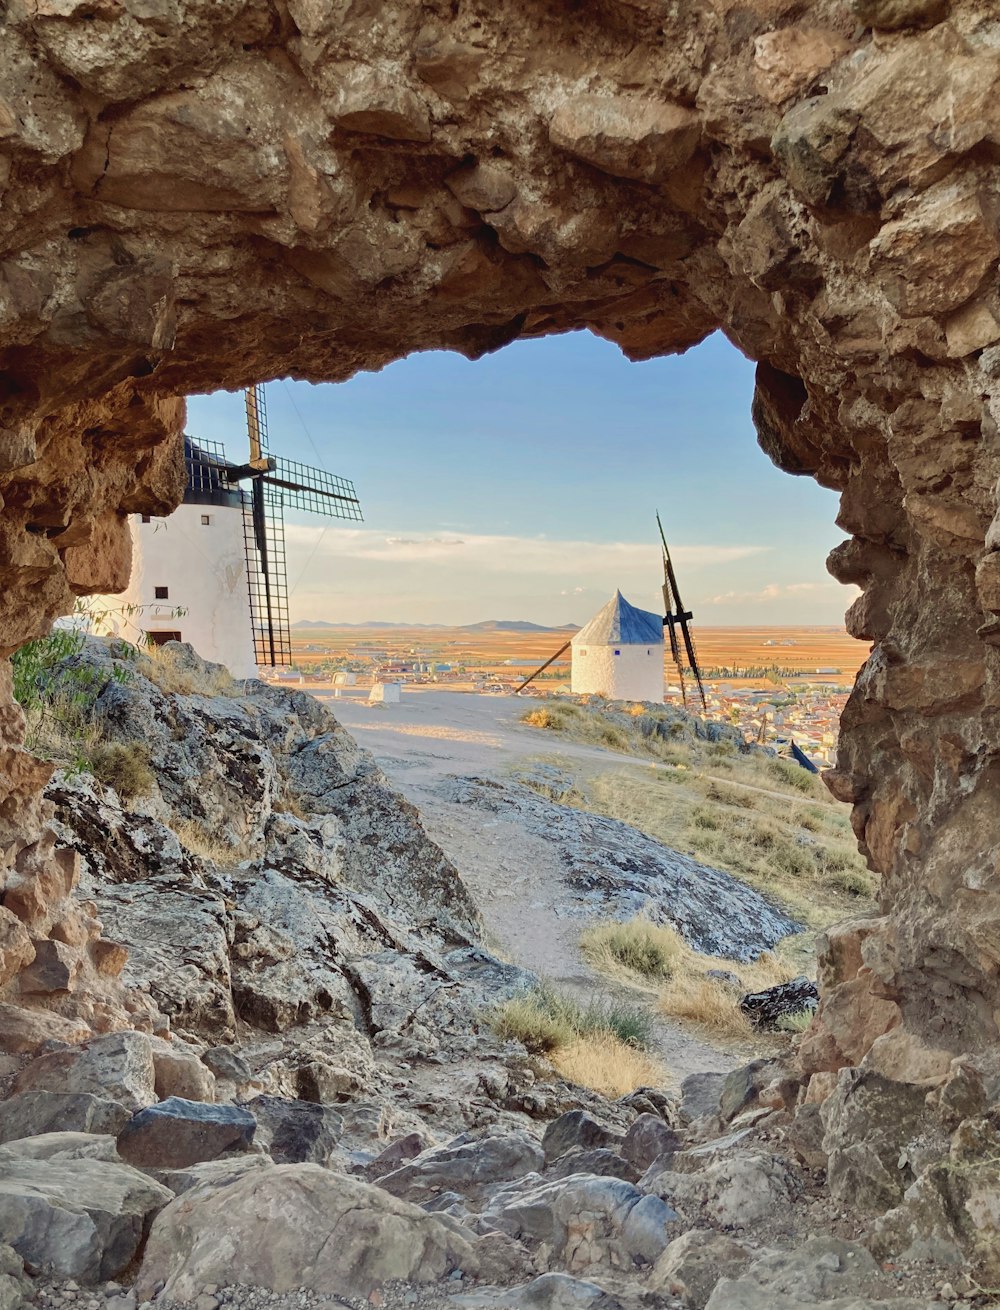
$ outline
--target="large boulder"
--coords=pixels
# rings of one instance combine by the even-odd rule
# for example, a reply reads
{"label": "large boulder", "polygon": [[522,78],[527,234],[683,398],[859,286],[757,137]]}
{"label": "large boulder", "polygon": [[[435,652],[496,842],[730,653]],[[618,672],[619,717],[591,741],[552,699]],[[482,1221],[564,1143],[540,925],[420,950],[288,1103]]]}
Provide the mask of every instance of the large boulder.
{"label": "large boulder", "polygon": [[554,1181],[532,1182],[525,1187],[499,1193],[483,1211],[482,1223],[534,1245],[544,1245],[572,1274],[606,1267],[629,1266],[637,1262],[652,1264],[665,1248],[670,1238],[669,1226],[680,1218],[660,1197],[643,1194],[635,1185],[616,1178],[581,1174]]}
{"label": "large boulder", "polygon": [[267,1150],[276,1164],[327,1163],[339,1140],[343,1125],[343,1117],[333,1108],[308,1101],[293,1100],[275,1096],[261,1095],[249,1102],[245,1108],[255,1117],[257,1124],[257,1142]]}
{"label": "large boulder", "polygon": [[546,1128],[541,1141],[546,1165],[551,1163],[570,1150],[612,1147],[620,1143],[620,1136],[582,1110],[569,1110],[555,1119]]}
{"label": "large boulder", "polygon": [[18,1075],[13,1088],[15,1093],[40,1090],[72,1094],[85,1093],[113,1100],[132,1110],[138,1110],[156,1102],[154,1061],[150,1039],[144,1034],[134,1031],[123,1031],[103,1036],[81,1045],[41,1056],[30,1062]]}
{"label": "large boulder", "polygon": [[171,1192],[129,1166],[92,1159],[57,1160],[7,1159],[0,1170],[0,1242],[9,1243],[29,1267],[43,1274],[91,1283],[114,1278],[130,1264],[137,1251],[151,1216],[173,1198]]}
{"label": "large boulder", "polygon": [[372,1185],[306,1163],[250,1171],[234,1183],[220,1188],[195,1187],[175,1200],[154,1221],[135,1287],[139,1301],[150,1299],[162,1284],[164,1299],[192,1302],[207,1285],[239,1284],[283,1292],[298,1288],[331,1295],[367,1297],[378,1285],[393,1278],[422,1283],[442,1278],[456,1269],[475,1274],[478,1264],[473,1239],[455,1226]]}
{"label": "large boulder", "polygon": [[483,1196],[490,1187],[540,1170],[544,1161],[542,1149],[535,1140],[524,1134],[493,1134],[476,1140],[464,1135],[441,1147],[431,1148],[396,1170],[380,1178],[378,1185],[395,1196],[418,1203],[424,1202],[448,1190],[473,1199]]}
{"label": "large boulder", "polygon": [[39,1090],[24,1092],[0,1103],[0,1144],[59,1130],[116,1136],[130,1116],[129,1110],[115,1101],[87,1093],[66,1093]]}
{"label": "large boulder", "polygon": [[141,1110],[132,1117],[119,1134],[118,1149],[123,1159],[140,1168],[177,1169],[214,1159],[228,1151],[245,1151],[252,1144],[256,1127],[256,1118],[245,1109],[229,1104],[217,1105],[171,1097],[155,1105]]}
{"label": "large boulder", "polygon": [[706,1229],[693,1229],[671,1241],[655,1264],[649,1283],[651,1290],[678,1297],[689,1310],[703,1310],[715,1286],[722,1277],[736,1278],[745,1269],[751,1258],[749,1251],[733,1239]]}
{"label": "large boulder", "polygon": [[643,1180],[643,1186],[652,1193],[666,1198],[680,1209],[690,1221],[702,1216],[723,1227],[735,1227],[762,1220],[793,1199],[794,1180],[788,1168],[779,1157],[755,1152],[734,1151],[721,1154],[720,1158],[695,1173],[681,1173],[668,1170],[658,1173],[651,1172]]}

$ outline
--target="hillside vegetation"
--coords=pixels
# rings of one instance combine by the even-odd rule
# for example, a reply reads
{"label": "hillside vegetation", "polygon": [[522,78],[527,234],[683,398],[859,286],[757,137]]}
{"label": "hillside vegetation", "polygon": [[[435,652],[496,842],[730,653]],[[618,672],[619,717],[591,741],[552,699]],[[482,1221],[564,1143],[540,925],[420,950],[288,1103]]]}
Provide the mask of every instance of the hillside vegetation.
{"label": "hillside vegetation", "polygon": [[[858,852],[846,808],[832,799],[820,780],[797,765],[755,748],[745,749],[730,725],[706,723],[673,707],[560,702],[538,706],[525,714],[521,721],[559,739],[597,746],[630,760],[580,769],[579,761],[553,757],[553,762],[574,775],[574,787],[551,798],[626,822],[667,845],[735,875],[762,892],[783,901],[812,930],[871,906],[877,882]],[[527,777],[521,780],[540,789],[544,786]]]}

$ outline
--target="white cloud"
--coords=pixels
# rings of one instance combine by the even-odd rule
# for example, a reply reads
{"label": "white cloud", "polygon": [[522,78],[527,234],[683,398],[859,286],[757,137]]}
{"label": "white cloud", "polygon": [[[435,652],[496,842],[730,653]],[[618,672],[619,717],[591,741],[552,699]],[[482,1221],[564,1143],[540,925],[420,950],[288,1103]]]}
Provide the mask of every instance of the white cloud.
{"label": "white cloud", "polygon": [[701,603],[707,605],[724,605],[773,602],[798,598],[820,600],[830,597],[836,597],[849,603],[856,595],[860,594],[860,589],[845,585],[832,581],[801,582],[784,584],[770,583],[757,590],[747,591],[731,591],[704,598]]}

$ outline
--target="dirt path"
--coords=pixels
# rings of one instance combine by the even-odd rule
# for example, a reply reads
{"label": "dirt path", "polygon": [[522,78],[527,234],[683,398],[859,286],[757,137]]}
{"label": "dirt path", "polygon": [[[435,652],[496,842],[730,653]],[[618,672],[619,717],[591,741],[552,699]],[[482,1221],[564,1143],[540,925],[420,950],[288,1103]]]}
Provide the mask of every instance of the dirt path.
{"label": "dirt path", "polygon": [[[511,764],[540,753],[538,733],[518,722],[526,703],[516,698],[407,690],[401,703],[383,708],[369,707],[362,698],[319,693],[348,730],[373,754],[396,786],[419,808],[427,832],[456,864],[476,901],[494,945],[516,963],[545,976],[584,1002],[612,992],[608,983],[590,969],[577,946],[584,921],[567,901],[564,871],[558,853],[547,842],[508,817],[442,800],[434,789],[444,776],[469,774],[503,781]],[[727,1070],[751,1053],[712,1045],[678,1022],[664,1019],[655,1025],[660,1056],[677,1082],[694,1072]],[[559,757],[608,764],[634,763],[649,768],[648,762],[559,739]]]}

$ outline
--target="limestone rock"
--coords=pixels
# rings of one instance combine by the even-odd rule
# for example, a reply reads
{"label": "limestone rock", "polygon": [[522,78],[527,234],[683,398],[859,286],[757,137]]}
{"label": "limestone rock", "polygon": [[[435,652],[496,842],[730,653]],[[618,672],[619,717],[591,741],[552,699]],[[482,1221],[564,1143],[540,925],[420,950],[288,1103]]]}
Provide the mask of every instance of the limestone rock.
{"label": "limestone rock", "polygon": [[600,1148],[618,1145],[616,1134],[582,1110],[571,1110],[556,1118],[547,1126],[542,1138],[542,1148],[546,1164],[552,1163],[568,1150]]}
{"label": "limestone rock", "polygon": [[393,1195],[405,1200],[421,1203],[444,1191],[452,1191],[471,1198],[481,1197],[491,1186],[540,1171],[544,1161],[543,1151],[534,1140],[522,1134],[494,1134],[479,1139],[459,1138],[441,1147],[431,1148],[394,1171],[379,1178],[378,1185]]}
{"label": "limestone rock", "polygon": [[114,1164],[121,1163],[115,1138],[106,1134],[58,1130],[31,1137],[10,1141],[0,1148],[0,1161],[44,1160],[53,1161],[96,1160]]}
{"label": "limestone rock", "polygon": [[30,1284],[25,1274],[22,1260],[10,1246],[0,1244],[0,1310],[26,1310],[31,1290]]}
{"label": "limestone rock", "polygon": [[701,128],[697,114],[681,105],[620,95],[615,97],[588,94],[572,97],[559,106],[548,125],[552,143],[613,176],[655,182],[690,159],[698,143]]}
{"label": "limestone rock", "polygon": [[534,1244],[542,1243],[562,1261],[570,1273],[584,1272],[607,1265],[635,1261],[653,1263],[668,1243],[668,1226],[679,1217],[658,1196],[644,1195],[634,1185],[617,1179],[580,1174],[554,1182],[530,1183],[518,1190],[497,1195],[483,1211],[485,1223]]}
{"label": "limestone rock", "polygon": [[736,1278],[744,1271],[751,1259],[751,1253],[736,1241],[710,1230],[695,1228],[672,1240],[657,1260],[650,1279],[650,1289],[680,1297],[685,1307],[702,1310],[720,1278]]}
{"label": "limestone rock", "polygon": [[668,1126],[656,1115],[642,1114],[630,1125],[621,1144],[621,1153],[640,1173],[648,1168],[659,1157],[680,1149],[681,1141],[677,1132]]}
{"label": "limestone rock", "polygon": [[440,1279],[457,1267],[474,1274],[477,1266],[473,1242],[445,1223],[369,1184],[305,1164],[254,1170],[230,1185],[216,1189],[194,1188],[175,1200],[154,1221],[136,1284],[138,1297],[148,1300],[161,1282],[165,1298],[192,1301],[207,1284],[237,1283],[282,1292],[301,1287],[327,1295],[366,1296],[389,1278],[423,1282]]}
{"label": "limestone rock", "polygon": [[574,1174],[591,1174],[618,1178],[631,1183],[639,1182],[640,1171],[627,1159],[616,1151],[603,1148],[580,1149],[574,1148],[560,1155],[553,1165],[545,1169],[545,1176],[551,1179],[564,1178]]}
{"label": "limestone rock", "polygon": [[256,1119],[247,1111],[231,1105],[212,1105],[171,1096],[158,1104],[139,1111],[129,1121],[118,1135],[118,1149],[125,1162],[139,1168],[178,1169],[215,1158],[228,1151],[249,1149],[257,1126]]}
{"label": "limestone rock", "polygon": [[24,1092],[0,1103],[0,1144],[57,1130],[111,1135],[115,1138],[130,1116],[130,1111],[119,1103],[88,1093],[63,1093],[40,1090]]}
{"label": "limestone rock", "polygon": [[283,1164],[315,1163],[325,1166],[338,1142],[343,1126],[342,1116],[333,1108],[312,1103],[264,1095],[255,1098],[246,1105],[257,1123],[257,1142],[266,1149],[276,1163]]}
{"label": "limestone rock", "polygon": [[210,1102],[215,1100],[215,1077],[212,1071],[199,1057],[197,1052],[176,1038],[168,1042],[158,1037],[151,1037],[154,1072],[154,1089],[156,1097],[161,1101],[171,1097],[179,1097],[187,1100]]}
{"label": "limestone rock", "polygon": [[32,1268],[46,1274],[88,1283],[111,1279],[125,1269],[135,1255],[150,1216],[169,1201],[173,1194],[138,1172],[123,1165],[87,1159],[68,1160],[25,1160],[21,1162],[7,1161],[0,1175],[0,1235]]}
{"label": "limestone rock", "polygon": [[892,1081],[879,1074],[847,1069],[841,1071],[835,1091],[823,1104],[821,1113],[825,1131],[822,1146],[828,1157],[828,1179],[833,1196],[865,1213],[881,1213],[898,1202],[914,1176],[914,1161],[907,1152],[907,1145],[922,1134],[926,1120],[927,1087]]}
{"label": "limestone rock", "polygon": [[13,1084],[15,1093],[39,1090],[57,1091],[69,1094],[85,1093],[114,1100],[132,1110],[140,1109],[155,1102],[155,1074],[150,1040],[139,1032],[124,1032],[98,1038],[78,1047],[38,1057],[24,1068]]}
{"label": "limestone rock", "polygon": [[696,1220],[701,1213],[719,1225],[731,1227],[741,1226],[763,1219],[777,1208],[789,1202],[794,1194],[794,1181],[781,1158],[762,1154],[733,1151],[722,1155],[719,1159],[695,1173],[678,1173],[667,1170],[647,1175],[643,1180],[643,1186],[652,1193],[664,1197],[690,1220]]}

